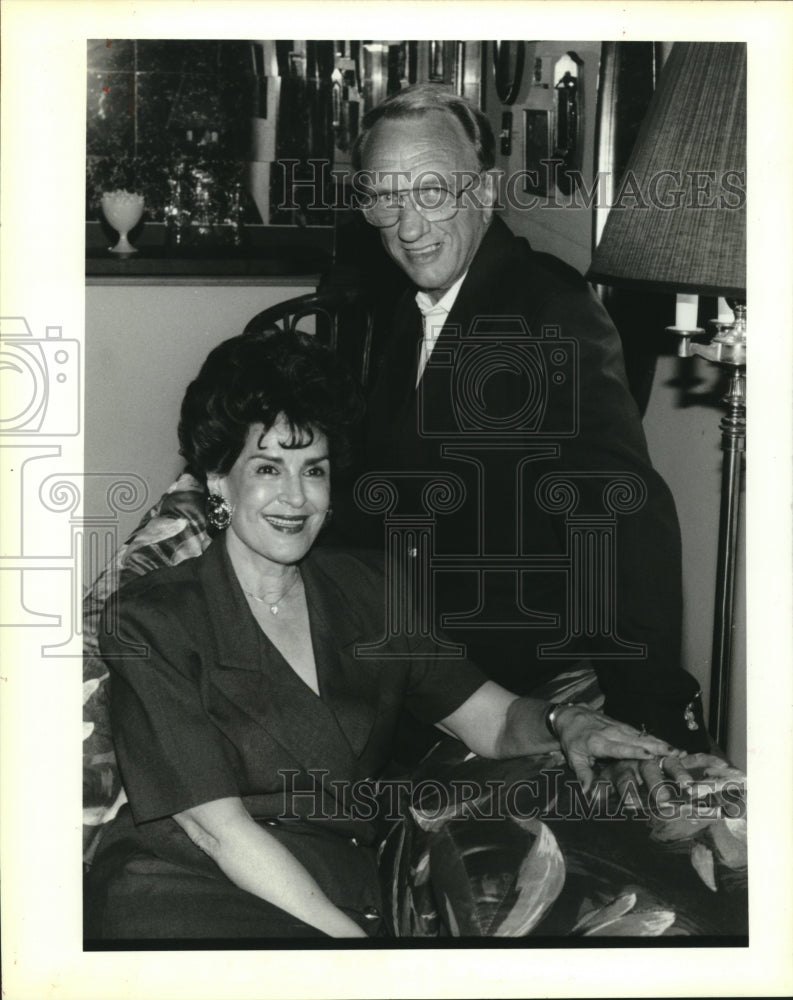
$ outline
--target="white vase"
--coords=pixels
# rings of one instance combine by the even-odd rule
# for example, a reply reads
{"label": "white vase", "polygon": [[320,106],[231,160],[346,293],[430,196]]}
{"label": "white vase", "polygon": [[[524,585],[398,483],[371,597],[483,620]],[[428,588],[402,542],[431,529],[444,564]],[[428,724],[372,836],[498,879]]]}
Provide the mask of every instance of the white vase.
{"label": "white vase", "polygon": [[117,190],[110,192],[104,192],[102,196],[102,210],[108,222],[119,234],[118,244],[108,249],[113,253],[124,254],[131,254],[138,251],[129,243],[128,234],[138,223],[143,215],[144,205],[144,199],[142,195],[129,192],[125,190]]}

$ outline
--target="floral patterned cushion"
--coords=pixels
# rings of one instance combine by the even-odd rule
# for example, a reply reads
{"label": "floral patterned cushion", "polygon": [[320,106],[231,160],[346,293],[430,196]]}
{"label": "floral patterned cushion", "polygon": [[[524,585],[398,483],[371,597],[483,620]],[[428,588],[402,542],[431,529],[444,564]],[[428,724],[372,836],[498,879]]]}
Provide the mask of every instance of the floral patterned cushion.
{"label": "floral patterned cushion", "polygon": [[[545,754],[509,761],[483,760],[449,737],[436,745],[411,777],[411,786],[401,786],[401,820],[391,827],[381,846],[379,858],[388,916],[396,937],[580,937],[695,936],[744,941],[748,924],[745,806],[737,770],[732,788],[712,797],[712,805],[722,805],[722,815],[668,817],[645,801],[636,815],[613,803],[588,815],[561,754]],[[597,705],[597,683],[591,670],[562,675],[536,694],[557,701],[575,700]],[[695,754],[686,761],[694,773],[704,758]]]}
{"label": "floral patterned cushion", "polygon": [[108,690],[108,670],[100,656],[98,636],[102,611],[110,595],[133,578],[156,568],[171,565],[200,554],[210,542],[204,510],[205,488],[191,475],[183,474],[148,512],[84,596],[83,605],[83,838],[84,861],[89,864],[95,852],[105,823],[109,822],[126,799],[119,775],[109,723]]}

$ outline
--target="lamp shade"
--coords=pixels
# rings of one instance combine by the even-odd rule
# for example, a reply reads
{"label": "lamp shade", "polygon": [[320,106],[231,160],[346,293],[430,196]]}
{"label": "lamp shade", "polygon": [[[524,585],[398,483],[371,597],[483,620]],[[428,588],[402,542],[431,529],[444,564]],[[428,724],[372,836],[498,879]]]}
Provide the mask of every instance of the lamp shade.
{"label": "lamp shade", "polygon": [[742,43],[676,43],[671,50],[617,191],[587,277],[602,284],[742,298],[746,295],[746,45]]}

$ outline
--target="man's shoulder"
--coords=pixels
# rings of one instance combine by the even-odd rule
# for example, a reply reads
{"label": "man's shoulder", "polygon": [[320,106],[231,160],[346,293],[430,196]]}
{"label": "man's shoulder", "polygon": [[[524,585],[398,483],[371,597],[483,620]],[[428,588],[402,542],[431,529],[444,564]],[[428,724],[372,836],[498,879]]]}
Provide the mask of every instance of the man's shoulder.
{"label": "man's shoulder", "polygon": [[551,254],[529,249],[530,265],[545,280],[552,284],[583,291],[590,287],[585,278],[573,267],[559,258]]}
{"label": "man's shoulder", "polygon": [[494,220],[493,241],[494,254],[500,265],[498,273],[505,282],[518,281],[523,283],[528,280],[547,291],[572,290],[586,291],[590,286],[585,278],[573,267],[553,254],[533,249],[526,238],[515,234],[502,220]]}

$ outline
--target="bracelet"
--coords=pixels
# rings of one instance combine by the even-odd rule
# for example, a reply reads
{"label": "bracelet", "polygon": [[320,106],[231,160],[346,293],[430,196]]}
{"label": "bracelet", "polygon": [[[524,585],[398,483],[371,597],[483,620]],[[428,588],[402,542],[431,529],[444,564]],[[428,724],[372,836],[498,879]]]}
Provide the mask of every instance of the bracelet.
{"label": "bracelet", "polygon": [[550,734],[555,740],[559,740],[559,735],[556,729],[556,715],[563,709],[569,707],[575,707],[575,703],[569,702],[552,703],[546,711],[545,716],[545,724]]}

